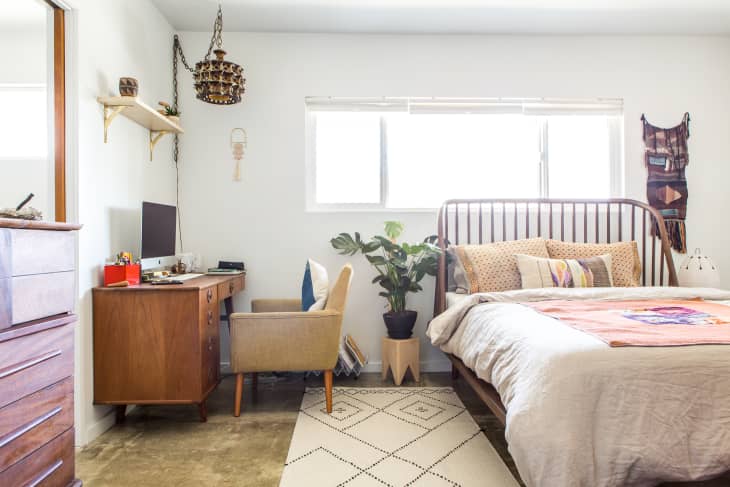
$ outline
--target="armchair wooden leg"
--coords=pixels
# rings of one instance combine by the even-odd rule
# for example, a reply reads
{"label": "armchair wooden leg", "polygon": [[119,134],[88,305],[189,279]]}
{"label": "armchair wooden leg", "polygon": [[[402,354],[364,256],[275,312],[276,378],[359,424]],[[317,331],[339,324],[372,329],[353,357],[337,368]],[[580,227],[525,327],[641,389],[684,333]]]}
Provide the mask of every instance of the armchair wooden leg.
{"label": "armchair wooden leg", "polygon": [[330,368],[330,370],[325,370],[324,373],[325,393],[326,399],[326,410],[328,414],[332,412],[332,398],[333,376],[333,372]]}
{"label": "armchair wooden leg", "polygon": [[244,378],[244,374],[239,372],[236,376],[235,398],[234,415],[235,417],[239,417],[240,415],[241,404],[243,388]]}

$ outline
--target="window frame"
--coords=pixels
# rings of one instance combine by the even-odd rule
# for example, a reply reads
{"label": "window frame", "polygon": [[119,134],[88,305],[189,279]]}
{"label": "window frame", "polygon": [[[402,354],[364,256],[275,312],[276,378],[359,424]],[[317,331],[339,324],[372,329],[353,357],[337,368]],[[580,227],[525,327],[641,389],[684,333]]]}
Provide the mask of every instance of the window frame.
{"label": "window frame", "polygon": [[[316,161],[316,114],[322,111],[310,109],[305,101],[305,207],[307,212],[362,212],[433,213],[439,207],[388,207],[389,188],[388,181],[387,123],[387,112],[392,110],[383,110],[380,116],[380,201],[376,203],[317,203],[316,198],[317,166]],[[624,130],[623,100],[610,100],[620,106],[620,113],[612,114],[607,113],[601,114],[608,117],[609,145],[609,171],[610,177],[608,198],[620,198],[624,196]],[[550,114],[530,114],[539,119],[540,128],[538,141],[540,154],[538,198],[549,198],[549,175],[550,163],[548,154],[549,140],[548,117],[563,114],[558,112]],[[360,110],[356,103],[348,107],[347,103],[357,99],[349,99],[339,105],[347,109],[330,111],[374,111],[366,109]],[[535,99],[523,100],[510,99],[503,102],[511,105],[528,101],[534,103]],[[587,102],[584,100],[559,100],[562,103],[578,105]],[[370,99],[364,99],[368,105],[381,102],[374,102]],[[604,100],[596,99],[588,102],[601,102]],[[325,98],[330,102],[336,99]],[[497,98],[499,104],[504,101]],[[436,99],[428,98],[429,102]],[[399,103],[404,99],[398,98]],[[547,103],[546,99],[539,100]]]}

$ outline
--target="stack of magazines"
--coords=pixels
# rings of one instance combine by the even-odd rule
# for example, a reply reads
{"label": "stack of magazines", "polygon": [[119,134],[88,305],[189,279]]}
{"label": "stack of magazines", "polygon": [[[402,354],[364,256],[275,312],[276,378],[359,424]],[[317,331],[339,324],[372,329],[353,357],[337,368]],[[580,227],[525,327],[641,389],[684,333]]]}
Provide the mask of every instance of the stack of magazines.
{"label": "stack of magazines", "polygon": [[353,373],[357,376],[359,376],[363,368],[367,363],[367,358],[362,352],[351,335],[345,335],[341,341],[338,362],[333,372],[338,376],[343,373],[347,376]]}
{"label": "stack of magazines", "polygon": [[[351,335],[345,335],[342,340],[339,351],[338,361],[332,372],[337,376],[343,374],[349,376],[354,373],[356,377],[359,376],[363,368],[367,363],[367,357],[364,355]],[[313,374],[318,377],[322,371],[311,371],[306,374]]]}

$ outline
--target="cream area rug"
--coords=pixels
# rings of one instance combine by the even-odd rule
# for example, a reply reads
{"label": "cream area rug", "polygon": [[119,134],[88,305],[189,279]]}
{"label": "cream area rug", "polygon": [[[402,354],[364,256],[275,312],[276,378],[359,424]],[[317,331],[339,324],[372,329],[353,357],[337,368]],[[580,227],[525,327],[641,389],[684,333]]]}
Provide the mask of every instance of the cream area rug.
{"label": "cream area rug", "polygon": [[279,487],[336,486],[348,487],[377,486],[405,487],[478,486],[502,487],[518,485],[485,436],[474,421],[452,388],[335,388],[333,394],[333,411],[331,415],[326,414],[323,388],[310,388],[305,392]]}

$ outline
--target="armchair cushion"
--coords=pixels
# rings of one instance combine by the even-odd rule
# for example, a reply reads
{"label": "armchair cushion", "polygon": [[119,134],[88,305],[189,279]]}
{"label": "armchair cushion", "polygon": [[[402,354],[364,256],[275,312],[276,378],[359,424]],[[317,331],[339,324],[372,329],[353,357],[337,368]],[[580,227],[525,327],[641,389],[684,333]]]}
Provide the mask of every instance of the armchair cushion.
{"label": "armchair cushion", "polygon": [[302,311],[312,311],[325,309],[329,288],[328,274],[324,267],[311,259],[308,259],[305,269],[304,279],[302,285]]}
{"label": "armchair cushion", "polygon": [[234,372],[255,372],[276,370],[282,371],[325,370],[335,367],[338,355],[342,316],[340,312],[331,310],[308,312],[285,312],[235,313],[231,315],[231,366]]}
{"label": "armchair cushion", "polygon": [[277,312],[293,312],[302,310],[302,304],[301,299],[298,298],[294,299],[253,299],[251,302],[252,313]]}

